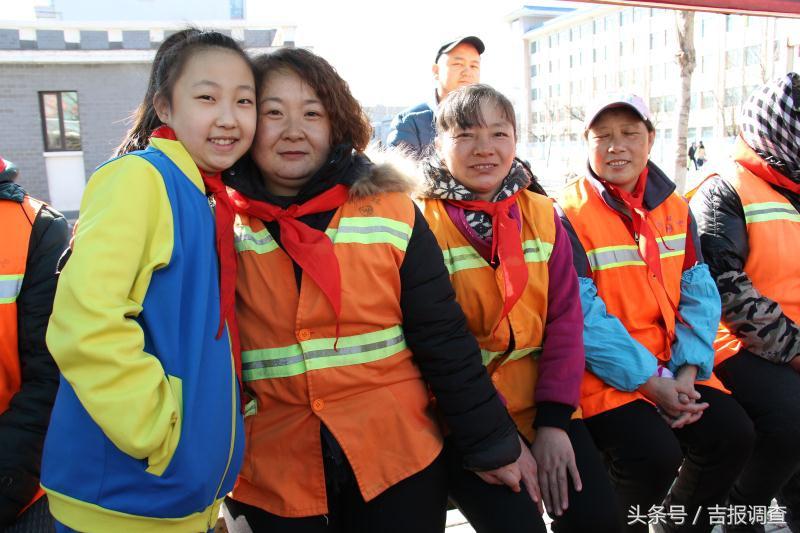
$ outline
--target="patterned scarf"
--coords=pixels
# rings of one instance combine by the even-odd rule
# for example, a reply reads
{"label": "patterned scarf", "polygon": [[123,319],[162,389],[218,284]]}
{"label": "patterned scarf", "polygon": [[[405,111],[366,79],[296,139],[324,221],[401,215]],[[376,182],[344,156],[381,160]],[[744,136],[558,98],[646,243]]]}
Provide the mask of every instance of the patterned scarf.
{"label": "patterned scarf", "polygon": [[[446,200],[460,200],[469,201],[476,200],[476,195],[455,179],[438,156],[432,156],[424,160],[422,167],[425,179],[423,190],[423,197]],[[491,201],[496,202],[511,197],[521,190],[527,188],[532,182],[538,184],[535,177],[521,161],[514,159],[509,174],[505,177],[499,190]],[[480,211],[465,210],[465,217],[470,227],[479,235],[486,240],[492,240],[492,217],[487,213]]]}
{"label": "patterned scarf", "polygon": [[740,119],[741,125],[741,135],[745,142],[763,159],[782,174],[796,183],[800,183],[800,75],[792,72],[762,86],[753,93],[743,107]]}

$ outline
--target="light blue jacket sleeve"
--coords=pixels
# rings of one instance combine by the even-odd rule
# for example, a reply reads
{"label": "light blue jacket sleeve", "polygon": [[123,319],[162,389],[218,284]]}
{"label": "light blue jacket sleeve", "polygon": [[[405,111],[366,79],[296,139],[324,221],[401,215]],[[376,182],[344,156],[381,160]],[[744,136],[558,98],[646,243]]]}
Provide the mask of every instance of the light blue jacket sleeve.
{"label": "light blue jacket sleeve", "polygon": [[714,361],[714,353],[713,342],[716,335],[721,313],[721,302],[717,287],[711,276],[707,264],[698,264],[683,273],[681,280],[681,293],[678,310],[686,323],[677,322],[675,328],[675,339],[672,346],[672,356],[667,366],[674,374],[683,365],[694,365],[698,367],[697,380],[705,380],[710,378]]}
{"label": "light blue jacket sleeve", "polygon": [[579,276],[580,294],[584,320],[584,339],[587,369],[611,386],[623,391],[634,391],[647,381],[657,370],[657,358],[629,334],[619,319],[608,313],[604,302],[599,296],[593,280]]}

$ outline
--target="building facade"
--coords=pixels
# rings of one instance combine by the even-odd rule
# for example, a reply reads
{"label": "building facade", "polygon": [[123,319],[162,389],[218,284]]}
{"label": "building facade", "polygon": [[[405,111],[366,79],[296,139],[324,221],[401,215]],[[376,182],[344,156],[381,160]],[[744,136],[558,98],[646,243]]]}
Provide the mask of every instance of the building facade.
{"label": "building facade", "polygon": [[[96,167],[111,157],[130,126],[130,117],[144,96],[152,60],[156,50],[166,36],[187,26],[188,22],[170,23],[134,22],[123,23],[64,21],[55,18],[41,19],[0,25],[0,155],[20,167],[19,183],[32,195],[49,202],[56,208],[74,217],[77,212],[86,181]],[[262,26],[240,20],[194,22],[196,26],[216,29],[234,37],[253,55],[284,46],[293,46],[294,26]]]}
{"label": "building facade", "polygon": [[[585,164],[583,143],[583,120],[586,108],[595,98],[611,92],[635,92],[649,102],[657,132],[652,159],[670,172],[675,153],[680,74],[676,58],[678,49],[676,11],[650,8],[609,6],[605,5],[581,8],[551,19],[525,33],[522,38],[527,53],[522,65],[527,83],[521,114],[521,150],[524,156],[564,174],[581,173]],[[711,157],[724,151],[737,130],[737,112],[755,86],[771,78],[800,68],[800,19],[730,15],[696,12],[694,16],[694,39],[697,63],[692,79],[688,142],[703,140]]]}

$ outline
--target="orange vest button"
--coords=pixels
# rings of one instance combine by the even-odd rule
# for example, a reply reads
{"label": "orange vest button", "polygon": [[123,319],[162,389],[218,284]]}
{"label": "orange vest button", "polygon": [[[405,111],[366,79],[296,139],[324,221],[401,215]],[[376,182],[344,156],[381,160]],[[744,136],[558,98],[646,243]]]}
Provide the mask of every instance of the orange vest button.
{"label": "orange vest button", "polygon": [[497,374],[492,374],[491,377],[492,382],[495,383],[499,382],[500,380],[500,376]]}
{"label": "orange vest button", "polygon": [[320,399],[315,399],[312,403],[312,408],[316,411],[321,411],[324,407],[324,401]]}
{"label": "orange vest button", "polygon": [[308,329],[303,328],[305,329],[302,329],[298,330],[297,334],[297,338],[301,341],[305,341],[310,339],[311,337],[311,331]]}

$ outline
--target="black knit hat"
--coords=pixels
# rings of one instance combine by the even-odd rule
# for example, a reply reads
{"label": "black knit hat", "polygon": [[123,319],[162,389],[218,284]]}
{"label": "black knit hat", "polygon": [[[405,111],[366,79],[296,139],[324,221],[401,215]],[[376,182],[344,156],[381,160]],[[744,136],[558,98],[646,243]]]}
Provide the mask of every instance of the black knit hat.
{"label": "black knit hat", "polygon": [[18,167],[12,162],[7,160],[0,157],[0,181],[13,181],[18,177],[19,171]]}

